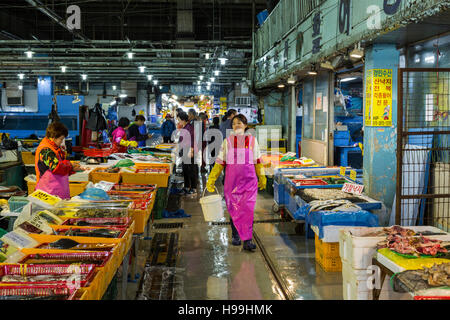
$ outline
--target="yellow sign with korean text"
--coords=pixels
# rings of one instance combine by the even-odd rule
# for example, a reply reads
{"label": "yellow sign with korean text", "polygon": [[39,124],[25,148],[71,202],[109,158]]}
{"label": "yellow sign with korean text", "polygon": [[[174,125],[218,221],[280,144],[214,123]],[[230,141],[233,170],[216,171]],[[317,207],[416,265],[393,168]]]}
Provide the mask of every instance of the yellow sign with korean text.
{"label": "yellow sign with korean text", "polygon": [[345,176],[346,168],[344,167],[340,167],[340,174],[341,176]]}
{"label": "yellow sign with korean text", "polygon": [[351,170],[350,175],[350,179],[354,181],[356,181],[357,174],[355,170]]}
{"label": "yellow sign with korean text", "polygon": [[366,89],[365,112],[365,126],[381,127],[392,126],[392,86],[393,84],[392,69],[371,69],[367,71],[366,78]]}

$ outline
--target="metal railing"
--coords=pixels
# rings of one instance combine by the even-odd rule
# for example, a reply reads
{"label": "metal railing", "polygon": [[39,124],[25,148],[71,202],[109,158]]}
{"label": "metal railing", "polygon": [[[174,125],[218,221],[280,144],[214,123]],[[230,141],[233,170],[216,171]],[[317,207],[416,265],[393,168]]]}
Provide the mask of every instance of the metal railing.
{"label": "metal railing", "polygon": [[284,37],[292,28],[306,19],[313,10],[321,5],[321,4],[327,0],[281,0],[271,13],[267,19],[256,33],[256,49],[257,57],[261,57],[269,50],[274,47],[275,43]]}

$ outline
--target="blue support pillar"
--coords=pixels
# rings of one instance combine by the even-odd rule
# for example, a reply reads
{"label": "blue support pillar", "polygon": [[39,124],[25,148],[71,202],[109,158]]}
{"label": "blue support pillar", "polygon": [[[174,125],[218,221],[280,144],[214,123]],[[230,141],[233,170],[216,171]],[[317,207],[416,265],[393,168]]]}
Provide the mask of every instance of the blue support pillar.
{"label": "blue support pillar", "polygon": [[52,98],[53,100],[53,86],[52,77],[48,76],[39,76],[38,79],[37,91],[38,95],[38,113],[41,114],[49,114],[51,110],[51,107],[53,103]]}
{"label": "blue support pillar", "polygon": [[[396,156],[397,122],[397,78],[399,63],[399,54],[395,44],[376,44],[366,50],[365,59],[365,71],[372,69],[392,69],[393,80],[392,89],[392,127],[376,127],[364,126],[364,154],[363,161],[364,165],[363,174],[365,189],[368,195],[383,202],[388,210],[388,216],[384,217],[380,217],[380,224],[387,224],[392,206],[396,189]],[[366,86],[365,80],[364,85]]]}

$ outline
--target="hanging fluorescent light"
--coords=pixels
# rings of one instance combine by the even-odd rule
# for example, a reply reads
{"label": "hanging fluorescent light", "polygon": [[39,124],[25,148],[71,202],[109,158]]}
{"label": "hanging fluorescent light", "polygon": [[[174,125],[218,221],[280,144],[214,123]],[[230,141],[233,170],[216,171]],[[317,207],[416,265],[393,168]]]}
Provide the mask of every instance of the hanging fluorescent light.
{"label": "hanging fluorescent light", "polygon": [[19,79],[24,79],[24,74],[23,73],[19,73],[18,75]]}
{"label": "hanging fluorescent light", "polygon": [[285,85],[284,84],[280,84],[279,83],[278,88],[285,88]]}
{"label": "hanging fluorescent light", "polygon": [[153,84],[156,85],[157,85],[158,81],[157,80],[153,80]]}
{"label": "hanging fluorescent light", "polygon": [[309,73],[307,74],[312,75],[317,75],[317,72],[315,70],[311,70],[307,72]]}
{"label": "hanging fluorescent light", "polygon": [[205,73],[206,72],[206,68],[204,67],[202,67],[202,72]]}
{"label": "hanging fluorescent light", "polygon": [[203,80],[204,78],[203,74],[202,76],[201,74],[199,77],[200,80]]}
{"label": "hanging fluorescent light", "polygon": [[86,74],[82,74],[81,76],[83,80],[86,80],[87,79],[87,75]]}
{"label": "hanging fluorescent light", "polygon": [[132,59],[134,55],[134,52],[130,51],[131,52],[127,52],[128,59]]}
{"label": "hanging fluorescent light", "polygon": [[197,86],[197,90],[200,91],[201,90],[201,86],[199,86],[201,85]]}
{"label": "hanging fluorescent light", "polygon": [[31,59],[34,53],[33,51],[29,50],[25,52],[25,53],[27,57],[27,58]]}
{"label": "hanging fluorescent light", "polygon": [[360,59],[364,56],[364,52],[360,47],[358,43],[358,48],[355,44],[355,48],[350,52],[350,57],[356,59]]}
{"label": "hanging fluorescent light", "polygon": [[112,87],[112,90],[116,90],[117,88],[116,84],[115,86],[114,84]]}
{"label": "hanging fluorescent light", "polygon": [[207,87],[207,90],[210,90],[211,88],[211,86],[209,84]]}
{"label": "hanging fluorescent light", "polygon": [[66,83],[65,88],[66,91],[67,89],[68,91],[69,87]]}
{"label": "hanging fluorescent light", "polygon": [[223,57],[218,59],[220,61],[221,65],[225,65],[227,60],[229,60],[227,58]]}
{"label": "hanging fluorescent light", "polygon": [[139,69],[141,73],[144,73],[146,67],[144,66],[139,66]]}
{"label": "hanging fluorescent light", "polygon": [[341,82],[347,82],[357,79],[356,77],[350,77],[342,79],[341,78]]}
{"label": "hanging fluorescent light", "polygon": [[201,83],[201,81],[197,81],[197,85],[200,85]]}
{"label": "hanging fluorescent light", "polygon": [[211,82],[207,82],[207,85],[210,86],[211,86]]}
{"label": "hanging fluorescent light", "polygon": [[151,75],[147,75],[148,82],[149,81],[151,81],[153,76]]}
{"label": "hanging fluorescent light", "polygon": [[23,90],[23,85],[19,85],[18,88],[19,90]]}
{"label": "hanging fluorescent light", "polygon": [[295,84],[296,82],[296,80],[294,76],[292,74],[288,79],[288,81],[287,79],[288,84]]}
{"label": "hanging fluorescent light", "polygon": [[61,72],[65,73],[67,68],[66,66],[61,66]]}
{"label": "hanging fluorescent light", "polygon": [[210,79],[211,82],[214,82],[215,80],[214,76],[213,78],[212,76]]}
{"label": "hanging fluorescent light", "polygon": [[160,84],[159,89],[162,90],[163,86],[162,87]]}
{"label": "hanging fluorescent light", "polygon": [[127,94],[120,94],[119,97],[122,98],[126,98],[127,96]]}
{"label": "hanging fluorescent light", "polygon": [[205,53],[205,59],[208,60],[210,59],[210,53]]}
{"label": "hanging fluorescent light", "polygon": [[214,72],[215,76],[219,76],[220,71],[219,70],[215,70]]}

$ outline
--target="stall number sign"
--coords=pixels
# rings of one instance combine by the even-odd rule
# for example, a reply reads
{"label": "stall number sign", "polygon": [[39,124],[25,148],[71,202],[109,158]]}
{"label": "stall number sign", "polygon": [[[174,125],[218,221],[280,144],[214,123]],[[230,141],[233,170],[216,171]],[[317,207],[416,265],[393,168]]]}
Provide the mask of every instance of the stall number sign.
{"label": "stall number sign", "polygon": [[356,181],[356,175],[357,175],[355,170],[351,170],[350,175],[350,179],[354,181]]}
{"label": "stall number sign", "polygon": [[392,69],[371,69],[367,71],[366,80],[366,90],[365,113],[365,125],[375,127],[384,127],[392,125],[392,87],[393,83],[392,76]]}
{"label": "stall number sign", "polygon": [[34,192],[30,195],[30,196],[47,204],[53,206],[59,202],[61,200],[57,197],[55,197],[45,192],[39,190]]}
{"label": "stall number sign", "polygon": [[346,192],[347,193],[356,194],[361,195],[364,188],[364,185],[354,184],[345,183],[343,187],[342,186],[342,191]]}

